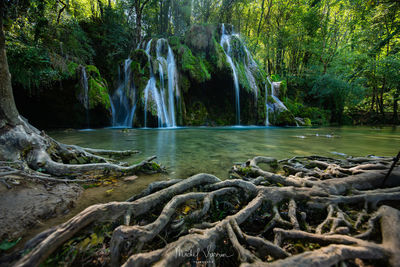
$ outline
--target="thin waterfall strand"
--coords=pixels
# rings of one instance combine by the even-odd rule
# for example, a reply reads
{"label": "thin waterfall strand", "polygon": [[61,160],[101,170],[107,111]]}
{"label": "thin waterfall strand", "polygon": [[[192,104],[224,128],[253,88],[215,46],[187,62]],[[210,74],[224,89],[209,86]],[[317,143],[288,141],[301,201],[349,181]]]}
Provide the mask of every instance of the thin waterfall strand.
{"label": "thin waterfall strand", "polygon": [[[224,24],[222,24],[222,28],[221,32],[222,32],[220,44],[223,49],[226,56],[227,60],[231,67],[233,73],[233,77],[235,93],[235,98],[236,118],[236,125],[240,125],[240,104],[239,85],[238,76],[236,68],[234,63],[231,57],[231,47],[230,43],[231,35],[230,35],[226,33]],[[225,46],[227,47],[225,50]]]}
{"label": "thin waterfall strand", "polygon": [[82,67],[82,75],[81,73],[82,84],[84,91],[83,99],[83,103],[86,113],[86,120],[87,128],[91,127],[90,126],[89,113],[89,91],[87,73],[85,67]]}

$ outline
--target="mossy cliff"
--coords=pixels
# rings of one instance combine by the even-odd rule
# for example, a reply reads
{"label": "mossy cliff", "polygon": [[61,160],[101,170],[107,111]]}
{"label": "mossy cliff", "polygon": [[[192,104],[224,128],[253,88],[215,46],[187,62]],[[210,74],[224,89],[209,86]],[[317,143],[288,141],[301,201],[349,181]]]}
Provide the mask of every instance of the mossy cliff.
{"label": "mossy cliff", "polygon": [[[159,39],[153,39],[148,47],[150,58],[144,49],[149,44],[149,40],[131,54],[131,68],[138,99],[134,126],[143,126],[144,92],[150,76],[150,69],[155,75],[157,88],[165,87],[168,81],[166,63],[157,56],[157,52],[166,58],[166,45],[157,46],[157,42],[167,42],[172,50],[176,61],[179,90],[179,96],[177,105],[177,124],[182,125],[196,126],[203,125],[215,126],[220,125],[235,125],[235,93],[232,69],[227,60],[226,55],[219,42],[221,38],[221,27],[216,25],[193,25],[182,38],[172,37],[167,40]],[[264,75],[252,59],[243,42],[237,37],[233,37],[232,44],[233,59],[238,72],[240,89],[241,124],[261,125],[265,123],[265,116]],[[147,110],[148,126],[157,126],[155,106],[149,99]],[[162,73],[165,80],[164,85],[160,85],[160,68],[162,68]]]}
{"label": "mossy cliff", "polygon": [[[193,25],[187,32],[184,38],[171,40],[170,44],[176,56],[181,90],[185,107],[183,115],[185,125],[231,125],[235,124],[235,94],[232,70],[228,62],[224,51],[219,42],[221,38],[221,27],[216,25]],[[243,42],[239,40],[232,40],[232,45],[233,59],[238,71],[240,91],[241,124],[262,124],[265,120],[265,111],[263,94],[262,89],[262,77],[258,77],[256,82],[259,89],[256,93],[250,88],[248,78],[244,71],[246,63],[242,55],[245,54]]]}
{"label": "mossy cliff", "polygon": [[[49,84],[49,86],[26,95],[26,90],[18,84],[14,85],[14,93],[18,109],[22,115],[26,117],[31,123],[40,128],[66,128],[103,127],[109,125],[111,116],[111,109],[110,100],[108,94],[108,85],[105,79],[101,75],[97,67],[90,65],[83,66],[70,60],[65,66],[62,77],[56,82]],[[87,113],[84,105],[81,100],[84,88],[82,84],[82,68],[84,67],[87,75],[89,103],[89,109]],[[86,117],[86,113],[89,115],[89,125]]]}

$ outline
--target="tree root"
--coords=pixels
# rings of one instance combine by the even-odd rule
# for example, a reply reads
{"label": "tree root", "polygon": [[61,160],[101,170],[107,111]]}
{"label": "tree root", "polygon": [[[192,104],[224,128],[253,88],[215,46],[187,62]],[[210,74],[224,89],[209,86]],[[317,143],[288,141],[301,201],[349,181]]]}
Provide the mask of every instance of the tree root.
{"label": "tree root", "polygon": [[[0,159],[4,162],[22,162],[17,169],[23,171],[23,176],[28,177],[33,175],[37,179],[51,181],[40,175],[32,174],[31,170],[43,172],[59,178],[50,179],[54,182],[58,181],[55,179],[65,179],[69,182],[74,176],[101,177],[106,177],[113,176],[117,177],[141,172],[148,173],[161,172],[164,170],[157,164],[151,163],[155,156],[146,159],[137,164],[129,166],[125,163],[116,161],[112,159],[103,157],[103,156],[119,158],[127,157],[139,152],[131,150],[120,151],[95,149],[63,144],[58,142],[44,133],[39,131],[22,118],[17,126],[8,129],[0,135]],[[0,169],[0,176],[10,174]]]}
{"label": "tree root", "polygon": [[[311,156],[279,161],[264,157],[257,157],[240,166],[235,165],[233,171],[244,178],[222,181],[213,175],[199,174],[184,180],[171,180],[152,183],[140,194],[124,202],[114,202],[91,206],[65,223],[56,227],[40,237],[34,248],[17,262],[15,266],[37,266],[54,253],[62,244],[88,227],[93,227],[107,221],[113,221],[116,225],[106,246],[110,249],[110,266],[178,266],[182,264],[195,264],[207,260],[211,267],[223,264],[250,266],[329,266],[355,259],[368,259],[379,264],[389,263],[394,267],[400,260],[400,211],[390,205],[397,207],[400,201],[400,178],[399,168],[395,167],[384,188],[378,188],[389,165],[387,158],[355,158],[340,160]],[[263,170],[257,165],[261,163],[276,164],[274,173]],[[326,170],[330,172],[330,176],[309,176]],[[302,171],[301,175],[291,173],[294,165]],[[292,166],[289,173],[282,173],[288,165]]]}

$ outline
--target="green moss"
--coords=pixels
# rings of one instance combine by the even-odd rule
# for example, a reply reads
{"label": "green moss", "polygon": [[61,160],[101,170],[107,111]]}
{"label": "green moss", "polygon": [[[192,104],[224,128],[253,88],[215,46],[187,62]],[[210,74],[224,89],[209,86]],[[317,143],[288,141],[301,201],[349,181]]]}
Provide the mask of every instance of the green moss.
{"label": "green moss", "polygon": [[110,99],[108,93],[107,85],[104,79],[101,78],[97,79],[90,77],[88,81],[89,89],[89,108],[92,109],[99,105],[104,107],[107,109],[111,108]]}
{"label": "green moss", "polygon": [[304,118],[304,126],[312,126],[312,124],[310,118]]}
{"label": "green moss", "polygon": [[162,167],[158,164],[154,162],[152,164],[152,169],[155,171],[159,171],[161,168]]}
{"label": "green moss", "polygon": [[180,84],[182,91],[186,93],[187,92],[189,91],[190,86],[190,82],[188,78],[187,79],[186,75],[181,75],[180,78],[179,84]]}
{"label": "green moss", "polygon": [[172,46],[176,46],[180,45],[180,40],[177,36],[173,36],[169,38],[168,41],[169,45]]}
{"label": "green moss", "polygon": [[243,62],[239,62],[241,63],[236,64],[236,68],[238,73],[238,77],[240,85],[247,91],[250,92],[252,92],[252,89],[248,80],[244,63]]}
{"label": "green moss", "polygon": [[226,56],[223,49],[220,45],[216,40],[217,39],[213,38],[214,50],[214,54],[213,52],[210,56],[210,59],[214,67],[215,65],[219,71],[225,68],[230,68],[228,63],[226,59]]}
{"label": "green moss", "polygon": [[77,72],[77,70],[79,66],[80,65],[72,61],[69,61],[67,67],[69,77],[70,76],[74,76]]}
{"label": "green moss", "polygon": [[208,65],[209,64],[205,63],[205,59],[201,57],[197,57],[193,55],[191,50],[185,45],[180,45],[181,58],[182,71],[187,72],[192,79],[200,83],[204,82],[211,79],[211,75],[206,65]]}
{"label": "green moss", "polygon": [[99,71],[96,66],[92,65],[88,65],[84,68],[86,68],[86,71],[88,75],[97,79],[101,79],[101,76]]}
{"label": "green moss", "polygon": [[202,102],[196,102],[191,106],[189,107],[187,112],[187,116],[185,119],[187,125],[194,126],[200,126],[205,124],[207,120],[208,116],[208,114],[207,110]]}
{"label": "green moss", "polygon": [[136,49],[131,55],[131,57],[132,61],[130,66],[133,74],[133,78],[135,82],[135,85],[138,90],[142,90],[146,87],[150,73],[150,69],[148,57],[145,51],[141,49]]}
{"label": "green moss", "polygon": [[288,110],[284,110],[284,111],[278,113],[273,124],[279,126],[295,126],[296,124],[294,118],[294,116]]}

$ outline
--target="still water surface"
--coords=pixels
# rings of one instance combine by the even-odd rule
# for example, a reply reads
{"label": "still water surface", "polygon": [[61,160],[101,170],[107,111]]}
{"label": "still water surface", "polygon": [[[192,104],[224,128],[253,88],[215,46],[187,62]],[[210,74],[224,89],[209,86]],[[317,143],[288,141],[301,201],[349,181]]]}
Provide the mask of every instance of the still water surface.
{"label": "still water surface", "polygon": [[382,128],[362,127],[316,128],[288,128],[266,127],[228,127],[214,128],[199,127],[195,128],[159,129],[105,129],[90,131],[67,131],[50,132],[51,136],[64,143],[96,148],[114,149],[118,150],[129,149],[135,149],[142,152],[125,160],[131,164],[153,155],[157,155],[157,161],[166,166],[169,172],[168,177],[173,178],[185,178],[196,173],[204,172],[213,174],[223,179],[227,178],[231,166],[236,162],[243,162],[252,157],[261,155],[270,156],[281,159],[298,155],[310,155],[314,154],[337,157],[343,154],[354,156],[365,156],[370,154],[387,156],[396,155],[400,147],[400,127],[386,127]]}

